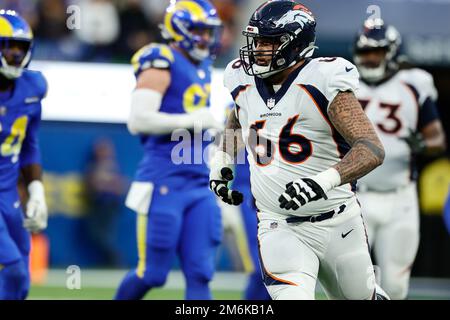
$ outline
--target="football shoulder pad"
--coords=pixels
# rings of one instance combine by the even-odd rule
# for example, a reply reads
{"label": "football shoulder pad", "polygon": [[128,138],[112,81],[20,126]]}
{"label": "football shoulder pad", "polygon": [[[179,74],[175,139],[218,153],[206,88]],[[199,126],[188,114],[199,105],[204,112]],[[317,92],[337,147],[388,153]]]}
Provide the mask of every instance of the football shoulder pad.
{"label": "football shoulder pad", "polygon": [[150,68],[163,69],[169,69],[175,60],[174,55],[171,48],[168,45],[153,43],[142,48],[133,55],[131,62],[133,66],[136,77],[143,71]]}
{"label": "football shoulder pad", "polygon": [[426,71],[422,69],[416,68],[411,69],[407,69],[399,71],[398,75],[401,81],[402,81],[412,89],[417,98],[420,106],[423,104],[427,98],[431,98],[433,101],[437,101],[438,95],[434,82],[432,75]]}

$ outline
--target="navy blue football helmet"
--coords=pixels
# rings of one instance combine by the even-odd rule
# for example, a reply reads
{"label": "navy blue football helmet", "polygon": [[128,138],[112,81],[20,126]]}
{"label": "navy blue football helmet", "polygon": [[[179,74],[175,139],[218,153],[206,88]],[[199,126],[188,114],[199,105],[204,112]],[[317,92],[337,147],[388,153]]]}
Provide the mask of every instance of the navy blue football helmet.
{"label": "navy blue football helmet", "polygon": [[[302,4],[292,1],[268,1],[263,4],[253,13],[248,24],[243,33],[247,40],[247,45],[240,49],[240,58],[244,67],[245,72],[250,75],[262,78],[266,78],[273,75],[294,65],[301,60],[312,56],[315,48],[315,28],[316,24],[315,19],[311,11]],[[272,42],[279,45],[273,46],[271,50],[256,50],[256,42],[260,39],[268,39]],[[256,57],[271,57],[269,65],[258,65]]]}
{"label": "navy blue football helmet", "polygon": [[[370,83],[378,82],[394,73],[398,70],[398,60],[401,43],[401,37],[396,28],[390,25],[386,25],[382,19],[369,19],[364,22],[363,27],[356,36],[353,47],[353,58],[363,80]],[[362,53],[374,50],[378,50],[382,48],[386,52],[384,60],[377,66],[368,66],[364,64],[360,56]]]}

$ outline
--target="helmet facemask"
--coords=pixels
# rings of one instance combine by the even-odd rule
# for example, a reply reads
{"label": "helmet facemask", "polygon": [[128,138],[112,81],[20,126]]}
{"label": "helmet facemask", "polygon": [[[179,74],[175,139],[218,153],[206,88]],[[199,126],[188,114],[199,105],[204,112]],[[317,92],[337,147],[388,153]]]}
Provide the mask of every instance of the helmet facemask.
{"label": "helmet facemask", "polygon": [[[388,48],[372,48],[370,49],[360,50],[355,53],[354,57],[354,61],[362,78],[366,81],[370,83],[374,83],[380,81],[386,77],[387,71],[387,54]],[[384,56],[378,64],[374,64],[366,60],[361,56],[372,51],[376,51],[381,50],[385,51]]]}
{"label": "helmet facemask", "polygon": [[[308,46],[300,51],[300,48],[296,48],[294,41],[296,35],[287,32],[282,34],[274,35],[266,35],[262,36],[257,33],[257,28],[249,26],[242,34],[246,37],[247,45],[240,49],[240,58],[243,63],[244,69],[246,73],[252,76],[256,76],[262,78],[267,78],[288,68],[294,65],[299,61],[304,58],[312,56],[315,47],[313,42]],[[258,49],[257,42],[262,41],[272,44],[272,48],[265,50]],[[268,57],[267,63],[260,63]]]}
{"label": "helmet facemask", "polygon": [[22,39],[0,39],[0,73],[7,78],[11,80],[17,79],[22,75],[23,71],[28,65],[30,63],[32,52],[32,46],[31,41]]}
{"label": "helmet facemask", "polygon": [[[354,47],[354,61],[363,80],[369,83],[375,83],[379,82],[395,73],[399,68],[397,59],[401,40],[399,33],[394,27],[390,26],[385,27],[384,23],[381,19],[380,21],[366,21],[365,24],[370,33],[372,29],[383,31],[382,36],[378,35],[376,39],[374,35],[361,34],[356,40]],[[384,57],[378,65],[372,65],[360,56],[364,54],[377,51],[384,51]]]}
{"label": "helmet facemask", "polygon": [[[256,10],[251,17],[248,25],[242,34],[246,37],[247,45],[240,49],[240,57],[245,71],[248,75],[263,78],[269,77],[293,66],[303,59],[312,57],[315,47],[315,30],[316,24],[315,19],[310,10],[301,4],[291,1],[267,1]],[[255,46],[257,40],[262,38],[270,40],[278,45],[271,48],[264,48],[264,52]],[[267,64],[262,64],[258,61],[260,56],[268,56],[271,62]]]}
{"label": "helmet facemask", "polygon": [[[160,25],[163,38],[174,43],[194,60],[200,62],[209,57],[214,58],[218,52],[220,45],[222,30],[222,23],[215,9],[206,1],[180,1],[176,2],[167,8],[164,23]],[[198,10],[191,10],[193,6]]]}
{"label": "helmet facemask", "polygon": [[211,25],[209,26],[205,26],[193,28],[187,32],[190,39],[190,44],[186,43],[186,45],[183,49],[187,51],[191,58],[197,61],[202,61],[207,58],[211,56],[215,56],[218,52],[220,46],[220,42],[222,27],[219,25]]}

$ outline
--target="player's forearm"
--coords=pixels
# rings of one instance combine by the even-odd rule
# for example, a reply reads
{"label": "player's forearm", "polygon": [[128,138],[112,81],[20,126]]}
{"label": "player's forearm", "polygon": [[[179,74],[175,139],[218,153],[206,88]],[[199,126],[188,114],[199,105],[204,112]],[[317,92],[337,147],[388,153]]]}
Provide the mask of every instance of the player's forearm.
{"label": "player's forearm", "polygon": [[341,92],[336,97],[330,106],[328,112],[330,119],[337,130],[351,146],[350,150],[339,163],[334,166],[340,175],[341,181],[341,185],[354,181],[362,177],[383,163],[385,154],[384,149],[372,125],[356,99],[353,93],[349,92]]}
{"label": "player's forearm", "polygon": [[235,114],[234,109],[228,117],[222,139],[220,144],[219,149],[228,154],[232,159],[236,158],[240,150],[242,150],[245,146],[242,137],[241,127],[238,119]]}
{"label": "player's forearm", "polygon": [[21,168],[21,171],[25,184],[28,185],[33,181],[38,180],[38,181],[42,181],[42,166],[39,164],[31,164],[25,166]]}
{"label": "player's forearm", "polygon": [[364,176],[377,167],[382,164],[384,157],[384,150],[381,144],[378,144],[377,142],[362,138],[354,143],[351,149],[338,164],[333,167],[339,172],[341,179],[341,184],[345,184],[356,180]]}
{"label": "player's forearm", "polygon": [[434,121],[424,128],[422,130],[422,134],[424,138],[425,147],[425,151],[427,155],[433,155],[441,153],[446,150],[446,139],[445,134],[440,121]]}
{"label": "player's forearm", "polygon": [[445,151],[446,149],[446,144],[445,137],[443,136],[437,136],[439,137],[435,137],[426,139],[425,138],[426,152],[429,155],[433,155],[441,153]]}
{"label": "player's forearm", "polygon": [[194,115],[190,114],[171,114],[160,112],[147,112],[143,113],[136,113],[130,116],[127,124],[129,129],[131,133],[152,134],[168,134],[178,129],[189,129],[193,128],[196,119]]}

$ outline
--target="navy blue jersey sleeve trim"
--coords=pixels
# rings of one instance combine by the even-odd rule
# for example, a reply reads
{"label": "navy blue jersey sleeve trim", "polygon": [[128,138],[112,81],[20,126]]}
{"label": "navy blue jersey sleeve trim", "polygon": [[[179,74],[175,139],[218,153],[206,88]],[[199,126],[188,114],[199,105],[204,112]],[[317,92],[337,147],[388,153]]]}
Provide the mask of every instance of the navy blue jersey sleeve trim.
{"label": "navy blue jersey sleeve trim", "polygon": [[413,86],[411,84],[405,83],[405,84],[412,92],[419,106],[419,93],[417,89]]}
{"label": "navy blue jersey sleeve trim", "polygon": [[347,154],[350,149],[350,146],[345,140],[340,133],[336,130],[334,126],[331,122],[328,115],[327,111],[329,103],[328,99],[325,96],[322,92],[315,87],[311,85],[306,85],[300,84],[302,85],[298,85],[305,90],[311,98],[319,110],[323,117],[329,125],[332,131],[332,136],[337,146],[338,151],[341,159]]}
{"label": "navy blue jersey sleeve trim", "polygon": [[232,90],[231,93],[233,100],[236,101],[241,92],[245,91],[250,85],[239,85],[239,86]]}
{"label": "navy blue jersey sleeve trim", "polygon": [[419,110],[418,126],[418,130],[422,129],[429,124],[439,118],[438,108],[435,102],[429,97],[428,97],[422,105]]}

